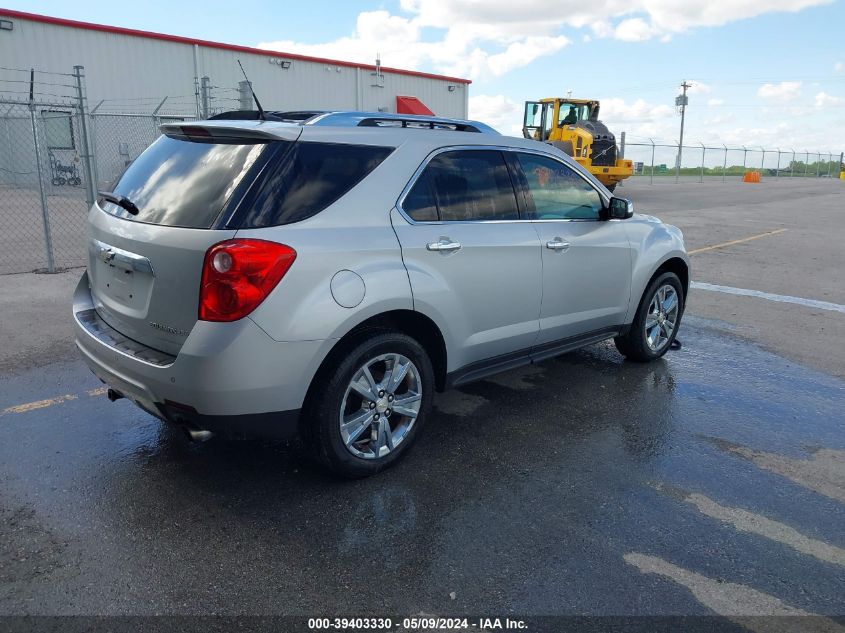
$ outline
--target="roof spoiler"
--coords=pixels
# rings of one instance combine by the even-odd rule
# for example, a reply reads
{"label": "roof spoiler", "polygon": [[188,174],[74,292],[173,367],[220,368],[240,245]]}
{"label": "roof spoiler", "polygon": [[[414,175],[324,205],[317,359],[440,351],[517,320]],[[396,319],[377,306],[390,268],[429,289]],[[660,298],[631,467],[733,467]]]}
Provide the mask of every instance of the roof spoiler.
{"label": "roof spoiler", "polygon": [[[297,111],[265,111],[264,112],[265,117],[264,120],[286,122],[301,122],[326,112],[317,110]],[[261,120],[260,113],[256,110],[235,110],[216,114],[208,118],[208,120]]]}
{"label": "roof spoiler", "polygon": [[203,121],[194,123],[190,122],[169,123],[159,126],[160,131],[165,135],[171,138],[196,142],[219,143],[286,141],[296,141],[302,132],[302,127],[293,125],[287,126],[275,124],[268,127],[265,121],[257,121],[251,124],[242,122],[236,125],[229,125],[224,121]]}

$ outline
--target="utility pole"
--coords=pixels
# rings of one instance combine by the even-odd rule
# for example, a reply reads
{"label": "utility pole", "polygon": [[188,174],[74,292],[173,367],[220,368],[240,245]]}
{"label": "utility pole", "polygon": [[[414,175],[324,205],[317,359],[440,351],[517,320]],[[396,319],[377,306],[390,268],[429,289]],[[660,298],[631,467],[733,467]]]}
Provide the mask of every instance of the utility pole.
{"label": "utility pole", "polygon": [[687,89],[693,85],[684,80],[681,86],[683,93],[676,98],[676,106],[680,108],[681,122],[679,143],[676,167],[676,182],[678,182],[680,172],[682,156],[685,116],[685,109],[688,104]]}

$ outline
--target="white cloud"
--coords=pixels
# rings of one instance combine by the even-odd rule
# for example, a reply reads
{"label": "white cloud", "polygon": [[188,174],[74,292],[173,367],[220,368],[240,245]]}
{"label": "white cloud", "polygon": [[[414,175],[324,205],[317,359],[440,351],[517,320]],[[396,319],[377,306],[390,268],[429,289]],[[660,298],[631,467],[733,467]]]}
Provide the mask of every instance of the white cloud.
{"label": "white cloud", "polygon": [[707,105],[710,107],[719,107],[725,104],[724,99],[712,98],[707,101]]}
{"label": "white cloud", "polygon": [[536,36],[509,44],[504,51],[487,57],[486,62],[493,74],[497,76],[502,75],[514,69],[527,65],[539,57],[555,53],[569,44],[570,40],[563,36],[554,37]]}
{"label": "white cloud", "polygon": [[[597,35],[606,36],[615,35],[629,40],[683,32],[696,27],[716,26],[773,12],[796,12],[810,7],[829,4],[834,0],[770,0],[764,3],[757,0],[711,0],[707,2],[690,2],[686,0],[595,0],[589,3],[566,0],[551,3],[546,0],[524,0],[520,2],[509,0],[401,0],[402,9],[416,15],[422,24],[447,29],[457,24],[484,25],[489,31],[504,35],[552,34],[564,26],[579,28],[590,26]],[[616,20],[620,22],[614,26],[609,24]]]}
{"label": "white cloud", "polygon": [[759,88],[757,93],[760,98],[786,101],[790,101],[800,96],[801,92],[802,82],[798,81],[785,81],[777,84],[766,83]]}
{"label": "white cloud", "polygon": [[543,56],[555,54],[570,43],[570,38],[562,34],[563,29],[577,30],[585,42],[595,37],[635,42],[656,38],[668,42],[674,35],[694,28],[715,26],[772,12],[795,12],[810,7],[830,3],[834,0],[770,0],[764,4],[756,0],[713,0],[703,3],[680,0],[595,0],[589,3],[566,0],[551,3],[543,0],[400,0],[401,16],[385,10],[364,11],[359,14],[353,34],[326,42],[308,43],[291,39],[261,42],[259,48],[369,63],[380,53],[386,66],[429,70],[471,77],[499,76],[529,64]]}
{"label": "white cloud", "polygon": [[353,34],[327,43],[308,44],[290,40],[282,40],[258,43],[258,48],[367,63],[373,63],[378,54],[385,66],[409,69],[433,66],[438,72],[475,78],[487,75],[498,76],[528,64],[540,57],[553,54],[571,43],[570,39],[561,35],[500,35],[486,25],[470,24],[455,26],[449,29],[440,41],[426,41],[422,39],[423,24],[420,20],[393,15],[383,10],[359,13]]}
{"label": "white cloud", "polygon": [[634,42],[647,41],[657,34],[656,28],[640,17],[622,20],[616,27],[613,32],[615,38],[623,41]]}
{"label": "white cloud", "polygon": [[841,62],[836,62],[834,65],[834,71],[838,73],[843,71],[844,68],[845,70],[845,65],[844,63],[840,61]]}
{"label": "white cloud", "polygon": [[688,80],[688,83],[692,84],[688,90],[688,94],[692,95],[697,94],[707,94],[712,91],[711,86],[703,82],[694,80]]}
{"label": "white cloud", "polygon": [[830,106],[836,106],[845,104],[845,98],[838,97],[830,95],[822,91],[815,95],[814,103],[817,108],[822,108]]}
{"label": "white cloud", "polygon": [[469,118],[481,121],[490,125],[503,134],[515,136],[522,136],[523,103],[519,103],[502,95],[477,95],[469,97]]}

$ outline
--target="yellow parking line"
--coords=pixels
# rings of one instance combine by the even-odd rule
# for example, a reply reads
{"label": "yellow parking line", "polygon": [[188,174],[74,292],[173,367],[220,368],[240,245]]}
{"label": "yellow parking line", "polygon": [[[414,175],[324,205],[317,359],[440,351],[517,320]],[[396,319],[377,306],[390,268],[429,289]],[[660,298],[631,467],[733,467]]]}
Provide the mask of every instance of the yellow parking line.
{"label": "yellow parking line", "polygon": [[[43,400],[12,406],[4,409],[0,411],[0,415],[11,414],[19,414],[60,404],[80,398],[75,394],[67,394]],[[91,397],[95,397],[103,395],[107,392],[108,387],[101,387],[92,389],[86,391],[86,394]]]}
{"label": "yellow parking line", "polygon": [[737,244],[746,242],[764,237],[781,233],[788,230],[783,228],[752,236],[723,243],[696,249],[688,251],[688,255],[691,255],[714,250]]}
{"label": "yellow parking line", "polygon": [[62,396],[18,405],[7,408],[3,410],[2,414],[15,413],[23,413],[38,409],[44,408],[68,401],[77,399],[79,397],[71,393]]}

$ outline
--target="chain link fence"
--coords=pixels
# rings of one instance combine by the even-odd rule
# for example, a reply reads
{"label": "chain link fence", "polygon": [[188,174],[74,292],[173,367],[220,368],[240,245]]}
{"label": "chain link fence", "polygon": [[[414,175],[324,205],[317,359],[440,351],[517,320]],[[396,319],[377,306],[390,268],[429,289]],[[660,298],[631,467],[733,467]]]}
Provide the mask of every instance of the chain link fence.
{"label": "chain link fence", "polygon": [[678,145],[649,139],[648,142],[626,140],[623,149],[625,158],[634,162],[634,175],[648,178],[650,182],[662,177],[673,178],[676,182],[683,178],[687,182],[692,178],[702,182],[711,179],[724,182],[731,177],[741,177],[749,171],[758,171],[763,177],[778,178],[810,177],[815,178],[838,178],[845,168],[843,152],[824,152],[778,148],[713,146],[700,143],[696,145],[685,145],[680,149]]}
{"label": "chain link fence", "polygon": [[[87,257],[85,238],[87,214],[98,190],[108,189],[125,168],[158,137],[161,123],[192,120],[222,111],[253,107],[247,82],[241,82],[237,88],[214,85],[208,76],[197,81],[192,94],[105,100],[88,106],[83,66],[74,66],[72,73],[43,72],[32,69],[0,68],[0,269],[0,274],[41,270],[49,272],[85,265]],[[681,150],[676,144],[630,137],[622,149],[626,158],[635,161],[635,176],[650,178],[699,179],[726,179],[754,169],[767,177],[838,177],[842,168],[843,153],[741,147],[686,145]]]}
{"label": "chain link fence", "polygon": [[[196,119],[196,103],[194,94],[174,98],[102,101],[89,110],[85,92],[84,68],[76,66],[73,73],[43,73],[34,70],[4,69],[0,79],[0,182],[0,274],[34,271],[52,272],[86,265],[87,251],[85,236],[88,212],[98,190],[108,189],[125,168],[160,135],[159,126],[163,123]],[[149,108],[149,113],[137,112]]]}

